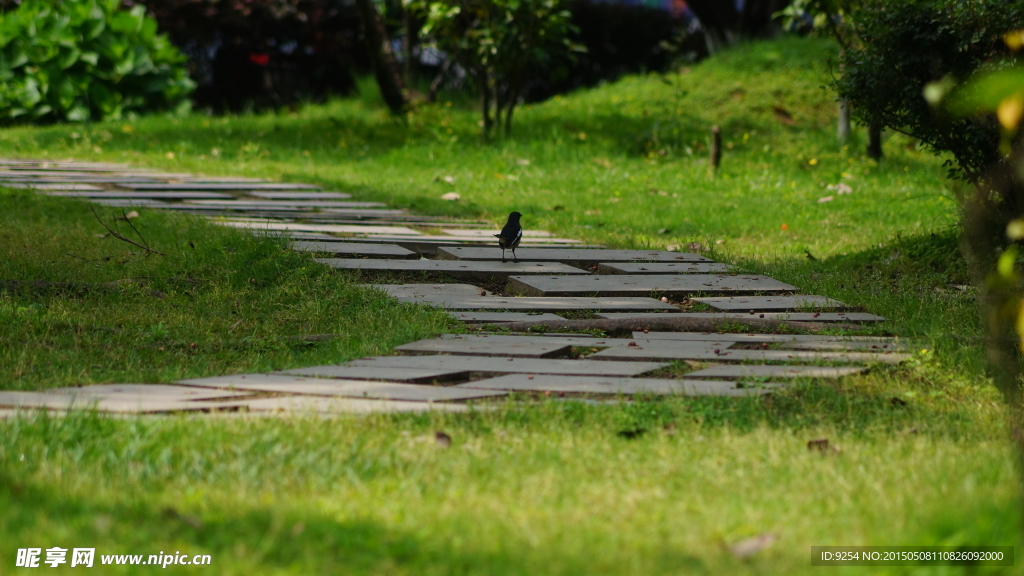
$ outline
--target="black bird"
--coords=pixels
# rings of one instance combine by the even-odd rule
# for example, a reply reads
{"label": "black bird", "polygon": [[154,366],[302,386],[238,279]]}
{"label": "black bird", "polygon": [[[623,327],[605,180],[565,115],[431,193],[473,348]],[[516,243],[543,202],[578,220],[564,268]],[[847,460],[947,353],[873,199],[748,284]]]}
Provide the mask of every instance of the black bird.
{"label": "black bird", "polygon": [[518,262],[515,252],[515,248],[519,245],[523,234],[523,230],[520,224],[521,213],[517,212],[512,212],[509,216],[507,222],[502,229],[500,233],[493,235],[498,239],[498,243],[502,250],[502,261],[506,263],[505,254],[505,249],[512,249],[514,261]]}

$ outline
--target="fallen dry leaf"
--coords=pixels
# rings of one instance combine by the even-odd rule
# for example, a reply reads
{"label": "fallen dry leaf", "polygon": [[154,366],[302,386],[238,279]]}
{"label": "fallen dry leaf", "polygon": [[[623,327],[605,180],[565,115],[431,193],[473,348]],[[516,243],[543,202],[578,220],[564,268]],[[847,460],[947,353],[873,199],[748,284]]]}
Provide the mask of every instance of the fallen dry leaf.
{"label": "fallen dry leaf", "polygon": [[452,440],[449,435],[442,431],[435,431],[435,440],[436,444],[440,447],[447,448],[451,446]]}
{"label": "fallen dry leaf", "polygon": [[737,559],[746,559],[763,550],[773,545],[778,538],[777,534],[770,533],[766,533],[741,540],[728,547],[730,551]]}

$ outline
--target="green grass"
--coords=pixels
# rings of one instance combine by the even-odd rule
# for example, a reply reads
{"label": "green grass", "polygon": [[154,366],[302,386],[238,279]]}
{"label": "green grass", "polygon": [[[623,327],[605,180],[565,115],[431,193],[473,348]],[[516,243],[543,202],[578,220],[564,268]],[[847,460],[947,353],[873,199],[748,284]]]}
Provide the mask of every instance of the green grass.
{"label": "green grass", "polygon": [[[800,382],[765,399],[641,399],[625,405],[595,406],[550,400],[529,408],[513,402],[470,414],[317,419],[31,417],[0,423],[0,573],[8,573],[18,546],[96,546],[99,553],[209,553],[217,573],[486,574],[809,574],[810,545],[1020,544],[1019,486],[997,396],[984,374],[978,315],[955,244],[957,211],[939,159],[898,134],[887,140],[881,164],[862,157],[863,141],[842,150],[834,140],[835,103],[827,90],[829,42],[790,40],[746,45],[688,70],[636,77],[522,109],[512,137],[481,144],[474,112],[458,104],[421,107],[404,119],[392,119],[371,94],[293,112],[227,117],[152,118],[94,125],[9,128],[0,133],[0,155],[132,162],[161,169],[309,181],[425,213],[484,218],[499,224],[513,208],[524,214],[524,225],[619,248],[701,244],[706,253],[891,318],[879,329],[920,343],[912,362],[833,382]],[[88,382],[149,381],[337,362],[454,328],[441,313],[395,304],[267,238],[255,238],[189,217],[144,210],[132,221],[163,256],[149,255],[106,236],[85,203],[0,191],[0,279],[98,283],[136,277],[138,283],[82,293],[0,291],[0,389],[26,389]],[[779,535],[776,544],[745,562],[732,557],[726,545],[767,531]],[[728,149],[718,175],[707,173],[707,137],[712,124],[721,125]],[[842,451],[820,455],[805,446],[813,438],[827,438]],[[336,333],[328,342],[300,343],[290,336]],[[450,450],[434,445],[435,429],[453,435]],[[854,192],[838,196],[826,186],[842,182]],[[452,190],[463,196],[457,204],[438,199]],[[774,107],[784,108],[796,124],[782,123]],[[948,568],[928,572],[975,573],[968,569]]]}

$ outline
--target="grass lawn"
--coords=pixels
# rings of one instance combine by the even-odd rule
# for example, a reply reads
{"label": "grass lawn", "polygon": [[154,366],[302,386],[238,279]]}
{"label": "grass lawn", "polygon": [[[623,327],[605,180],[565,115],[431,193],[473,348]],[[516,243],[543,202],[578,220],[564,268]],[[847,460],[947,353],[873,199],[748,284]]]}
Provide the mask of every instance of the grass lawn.
{"label": "grass lawn", "polygon": [[[481,144],[474,112],[456,97],[395,120],[367,92],[364,97],[274,114],[227,117],[152,118],[84,126],[16,127],[0,131],[0,156],[125,161],[161,169],[299,180],[426,213],[478,217],[499,223],[512,208],[524,213],[524,225],[615,247],[663,247],[700,242],[710,254],[886,316],[885,331],[921,342],[913,362],[834,382],[802,382],[767,399],[642,399],[624,406],[597,406],[551,401],[527,409],[511,403],[471,414],[318,419],[32,417],[0,422],[0,574],[11,573],[17,547],[93,547],[101,554],[211,554],[215,573],[472,574],[810,574],[810,545],[1020,544],[1020,493],[997,395],[983,373],[977,314],[956,247],[956,206],[939,159],[898,134],[888,139],[881,164],[863,158],[861,141],[842,149],[834,141],[835,104],[827,91],[829,42],[786,40],[748,45],[677,73],[636,77],[522,109],[512,137]],[[77,291],[21,289],[0,293],[0,389],[31,389],[79,383],[147,381],[338,362],[457,327],[439,312],[396,304],[285,249],[283,242],[214,226],[190,217],[144,210],[134,222],[161,255],[144,256],[106,236],[85,203],[0,190],[0,280],[97,283],[134,279],[116,287]],[[778,536],[775,544],[745,561],[733,557],[727,545],[767,532]],[[707,138],[712,123],[722,126],[727,151],[718,175],[707,172]],[[841,451],[810,452],[806,443],[825,437]],[[309,343],[291,337],[335,333],[338,339]],[[436,429],[455,439],[447,450],[432,441]],[[105,567],[99,573],[132,573],[140,569]],[[827,187],[841,182],[853,190],[841,195]],[[455,190],[460,202],[438,199]]]}

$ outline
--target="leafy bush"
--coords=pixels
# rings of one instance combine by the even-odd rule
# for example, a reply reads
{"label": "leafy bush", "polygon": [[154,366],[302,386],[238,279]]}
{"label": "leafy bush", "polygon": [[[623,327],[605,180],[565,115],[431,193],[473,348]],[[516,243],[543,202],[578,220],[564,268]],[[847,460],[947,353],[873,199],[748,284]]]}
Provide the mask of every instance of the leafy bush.
{"label": "leafy bush", "polygon": [[866,124],[876,123],[911,135],[938,151],[951,152],[955,159],[952,175],[975,179],[1000,161],[1000,129],[992,116],[953,117],[937,114],[925,99],[924,90],[927,85],[944,81],[954,83],[965,79],[987,63],[1010,58],[1010,52],[1003,40],[1004,35],[1024,22],[1024,3],[1001,0],[919,0],[907,2],[868,0],[854,14],[854,27],[861,42],[843,52],[844,73],[835,84],[841,96],[849,100],[855,113]]}
{"label": "leafy bush", "polygon": [[473,78],[481,95],[484,135],[488,134],[493,125],[501,126],[503,113],[506,134],[510,131],[513,111],[528,80],[540,70],[554,62],[573,58],[572,53],[583,48],[570,40],[570,33],[576,31],[570,20],[570,13],[564,9],[561,0],[428,0],[422,3],[427,19],[422,32],[433,39],[439,48],[455,59]]}
{"label": "leafy bush", "polygon": [[155,20],[146,17],[142,5],[120,11],[120,0],[25,0],[16,10],[0,15],[0,118],[4,121],[79,121],[118,118],[127,113],[141,113],[162,110],[186,110],[190,105],[187,97],[194,87],[184,66],[185,58],[164,36],[158,34]]}

